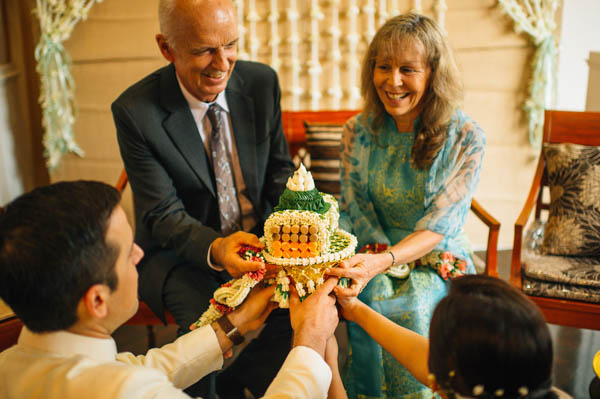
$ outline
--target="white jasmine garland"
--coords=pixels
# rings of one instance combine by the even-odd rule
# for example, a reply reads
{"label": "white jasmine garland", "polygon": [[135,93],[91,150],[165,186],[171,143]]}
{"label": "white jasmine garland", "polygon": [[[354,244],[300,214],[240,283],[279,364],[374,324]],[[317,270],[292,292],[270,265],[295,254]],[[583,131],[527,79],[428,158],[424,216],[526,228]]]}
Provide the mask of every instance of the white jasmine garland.
{"label": "white jasmine garland", "polygon": [[76,24],[80,21],[86,19],[90,9],[95,3],[103,0],[36,0],[36,8],[33,12],[37,15],[40,25],[41,36],[35,50],[35,56],[37,63],[36,69],[40,76],[40,95],[39,100],[42,110],[42,124],[44,128],[44,135],[43,142],[47,168],[51,171],[59,165],[61,157],[68,152],[72,152],[80,156],[84,155],[83,150],[75,143],[73,125],[75,120],[76,106],[74,99],[75,84],[70,69],[70,58],[62,43],[69,38]]}
{"label": "white jasmine garland", "polygon": [[498,0],[499,4],[503,11],[511,17],[514,23],[515,32],[524,32],[528,34],[531,40],[536,47],[536,51],[531,65],[532,71],[528,89],[528,97],[525,101],[523,107],[527,114],[529,122],[528,130],[530,145],[535,148],[540,148],[543,131],[544,109],[552,109],[555,105],[557,84],[557,51],[554,36],[556,25],[554,20],[555,12],[561,0]]}

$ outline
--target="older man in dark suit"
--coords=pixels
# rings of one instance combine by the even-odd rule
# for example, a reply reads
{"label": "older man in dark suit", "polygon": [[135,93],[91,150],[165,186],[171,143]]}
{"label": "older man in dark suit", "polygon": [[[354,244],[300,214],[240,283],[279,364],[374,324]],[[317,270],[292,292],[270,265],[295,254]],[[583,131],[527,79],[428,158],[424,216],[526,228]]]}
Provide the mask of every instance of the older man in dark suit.
{"label": "older man in dark suit", "polygon": [[[236,254],[242,244],[260,246],[257,236],[262,235],[263,222],[271,212],[293,170],[281,124],[280,90],[276,74],[270,67],[254,62],[236,61],[238,33],[234,9],[230,0],[160,0],[159,15],[161,32],[156,38],[160,51],[171,64],[156,71],[127,89],[112,105],[120,150],[133,191],[136,222],[136,240],[147,255],[140,265],[140,297],[162,318],[165,308],[174,316],[183,334],[206,308],[214,290],[221,284],[248,271],[266,267],[260,262],[245,261]],[[243,397],[241,392],[245,386],[256,396],[262,395],[286,356],[290,344],[291,330],[286,312],[274,312],[260,336],[243,351],[233,365],[219,377],[218,388],[223,398]]]}

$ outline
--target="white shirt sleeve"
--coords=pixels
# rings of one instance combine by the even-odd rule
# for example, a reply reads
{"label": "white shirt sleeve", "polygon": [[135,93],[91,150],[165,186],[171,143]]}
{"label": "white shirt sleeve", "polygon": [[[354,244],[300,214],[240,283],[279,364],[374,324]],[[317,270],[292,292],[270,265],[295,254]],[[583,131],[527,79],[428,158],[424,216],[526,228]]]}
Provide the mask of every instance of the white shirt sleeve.
{"label": "white shirt sleeve", "polygon": [[219,265],[216,265],[211,262],[211,255],[212,243],[211,243],[208,250],[207,255],[207,262],[208,266],[214,270],[219,271],[219,272],[224,270],[224,267]]}
{"label": "white shirt sleeve", "polygon": [[282,367],[273,381],[265,393],[264,399],[325,399],[332,379],[332,373],[329,367],[322,357],[312,349],[304,346],[299,346],[292,349],[286,359]]}
{"label": "white shirt sleeve", "polygon": [[207,374],[222,367],[223,363],[223,355],[214,330],[208,325],[192,331],[180,337],[173,342],[162,347],[149,350],[145,355],[135,356],[131,353],[118,353],[116,360],[128,364],[152,368],[162,371],[176,388],[184,389],[191,385]]}

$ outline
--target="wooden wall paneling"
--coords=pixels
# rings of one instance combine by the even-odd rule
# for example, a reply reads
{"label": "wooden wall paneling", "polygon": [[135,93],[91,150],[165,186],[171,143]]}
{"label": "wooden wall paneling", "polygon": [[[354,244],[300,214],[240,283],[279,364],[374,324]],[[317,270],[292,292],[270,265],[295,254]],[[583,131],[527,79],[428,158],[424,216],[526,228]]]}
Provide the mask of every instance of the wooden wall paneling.
{"label": "wooden wall paneling", "polygon": [[[492,211],[494,216],[502,222],[503,226],[511,226],[517,218],[527,193],[537,160],[538,151],[532,149],[528,146],[508,146],[492,145],[487,146],[483,164],[480,183],[476,195],[479,201]],[[499,242],[503,245],[499,248],[512,248],[513,232],[511,228],[501,228]]]}
{"label": "wooden wall paneling", "polygon": [[447,0],[448,9],[447,14],[452,10],[475,9],[492,9],[497,8],[497,0]]}
{"label": "wooden wall paneling", "polygon": [[78,135],[78,143],[85,152],[85,158],[80,160],[115,162],[121,162],[115,127],[110,109],[89,109],[79,109],[78,115],[74,125],[74,128]]}
{"label": "wooden wall paneling", "polygon": [[123,167],[121,161],[100,161],[77,157],[76,155],[69,154],[64,157],[64,161],[61,161],[61,165],[53,172],[53,177],[58,181],[70,181],[80,179],[88,179],[102,181],[112,185],[116,183]]}
{"label": "wooden wall paneling", "polygon": [[586,97],[586,111],[595,111],[600,112],[600,52],[590,52],[588,60],[589,69],[588,78],[588,83]]}
{"label": "wooden wall paneling", "polygon": [[148,60],[126,60],[114,62],[110,61],[74,63],[71,69],[76,84],[75,93],[78,107],[110,110],[110,104],[128,87],[161,66],[166,65],[166,61],[159,58]]}
{"label": "wooden wall paneling", "polygon": [[[481,178],[476,194],[478,199],[502,224],[499,240],[499,248],[510,248],[512,244],[512,231],[505,227],[513,224],[528,186],[537,158],[526,140],[526,121],[522,106],[529,77],[529,63],[534,50],[525,35],[514,33],[510,19],[501,13],[496,1],[449,0],[446,18],[446,29],[455,53],[465,88],[463,110],[475,120],[486,131],[487,145],[482,167]],[[472,218],[468,218],[465,228],[476,250],[484,247],[484,229]]]}
{"label": "wooden wall paneling", "polygon": [[[76,25],[71,39],[67,43],[67,47],[74,61],[128,60],[135,59],[155,59],[162,58],[155,40],[155,36],[159,29],[156,16],[141,17],[137,16],[129,16],[99,17],[94,14],[95,9],[92,9],[90,17],[86,22]],[[100,8],[105,2],[93,6]]]}
{"label": "wooden wall paneling", "polygon": [[503,91],[480,89],[470,89],[465,93],[464,104],[464,109],[469,111],[469,115],[481,126],[485,126],[488,147],[497,145],[504,146],[510,146],[526,148],[529,144],[526,135],[522,131],[525,116],[522,111],[522,101],[526,96],[520,91]]}
{"label": "wooden wall paneling", "polygon": [[484,49],[477,51],[456,51],[457,62],[462,73],[466,91],[472,88],[479,89],[514,91],[524,92],[529,78],[529,70],[525,68],[528,67],[530,59],[533,54],[533,47],[524,46],[520,47],[504,47]]}
{"label": "wooden wall paneling", "polygon": [[157,58],[150,60],[126,60],[115,62],[94,62],[74,63],[72,70],[73,76],[76,82],[76,100],[79,107],[110,111],[110,104],[129,86],[161,66],[166,65],[166,61]]}
{"label": "wooden wall paneling", "polygon": [[524,35],[516,34],[513,29],[510,19],[502,15],[498,7],[454,8],[449,0],[449,6],[446,15],[446,28],[449,40],[455,50],[474,49],[484,49],[523,46],[529,45],[527,39]]}
{"label": "wooden wall paneling", "polygon": [[125,1],[117,0],[103,0],[103,2],[96,5],[92,11],[94,17],[99,17],[106,18],[128,16],[147,18],[157,18],[159,0],[129,0]]}

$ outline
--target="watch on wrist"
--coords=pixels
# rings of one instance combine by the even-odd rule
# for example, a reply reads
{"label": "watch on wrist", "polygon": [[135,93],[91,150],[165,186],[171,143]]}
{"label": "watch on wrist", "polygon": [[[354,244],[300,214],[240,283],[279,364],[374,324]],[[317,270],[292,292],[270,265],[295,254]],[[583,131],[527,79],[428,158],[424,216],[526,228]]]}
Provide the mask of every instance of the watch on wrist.
{"label": "watch on wrist", "polygon": [[244,336],[241,335],[237,328],[232,324],[227,315],[224,315],[217,320],[220,327],[224,332],[227,337],[232,341],[234,345],[238,345],[244,342]]}

